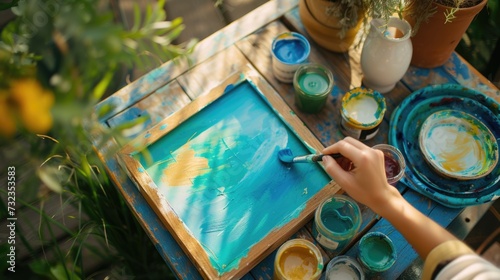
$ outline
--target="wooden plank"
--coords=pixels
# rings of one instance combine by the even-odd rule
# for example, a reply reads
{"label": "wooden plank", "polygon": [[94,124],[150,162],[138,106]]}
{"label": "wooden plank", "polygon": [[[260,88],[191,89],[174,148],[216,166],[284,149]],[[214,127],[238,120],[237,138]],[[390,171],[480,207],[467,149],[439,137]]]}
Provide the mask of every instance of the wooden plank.
{"label": "wooden plank", "polygon": [[241,69],[247,64],[249,63],[239,50],[234,46],[230,46],[230,47],[208,59],[203,63],[196,66],[178,78],[179,83],[192,100],[199,96],[207,93],[220,84],[228,77]]}
{"label": "wooden plank", "polygon": [[157,68],[124,87],[95,106],[97,111],[103,107],[111,106],[112,110],[107,111],[108,113],[99,120],[104,121],[129,107],[185,72],[192,67],[201,63],[215,54],[225,49],[244,37],[250,34],[258,28],[278,18],[298,4],[298,0],[275,0],[270,1],[244,16],[239,20],[234,22],[208,37],[197,45],[193,53],[189,57],[189,61],[181,60],[168,61]]}
{"label": "wooden plank", "polygon": [[[219,98],[229,96],[227,92],[227,88],[236,88],[240,82],[250,79],[252,84],[262,93],[266,100],[283,121],[288,124],[293,132],[300,137],[301,141],[308,147],[313,150],[321,149],[321,144],[303,125],[300,121],[294,114],[290,114],[288,109],[277,93],[272,90],[264,81],[256,71],[252,69],[248,69],[231,76],[229,80],[225,82],[206,95],[201,96],[175,114],[161,122],[146,133],[139,136],[137,143],[132,143],[124,147],[120,155],[130,175],[144,194],[146,198],[156,211],[160,218],[184,249],[188,255],[200,268],[203,275],[208,278],[215,279],[227,279],[233,277],[240,277],[245,274],[248,270],[259,262],[270,250],[275,248],[292,233],[304,225],[306,221],[310,218],[315,209],[322,200],[321,198],[332,194],[338,191],[338,187],[331,185],[326,186],[318,183],[323,182],[329,183],[330,179],[323,173],[325,178],[321,179],[313,170],[308,167],[307,174],[315,174],[315,181],[308,179],[308,192],[299,191],[292,201],[297,201],[299,205],[295,205],[281,202],[280,205],[286,205],[292,207],[292,211],[286,213],[286,219],[277,214],[279,227],[275,226],[273,220],[267,223],[262,234],[255,237],[256,233],[253,226],[242,232],[242,226],[239,219],[236,220],[234,225],[228,225],[223,228],[231,229],[234,227],[240,234],[257,240],[249,242],[251,245],[246,252],[245,246],[241,248],[245,253],[241,259],[234,260],[232,255],[226,256],[230,248],[230,244],[240,244],[247,246],[246,240],[234,241],[230,243],[226,240],[234,240],[226,236],[226,230],[217,230],[214,235],[212,229],[206,233],[202,230],[198,235],[199,227],[197,222],[194,223],[195,227],[187,227],[188,224],[193,225],[193,214],[191,213],[195,208],[189,206],[190,212],[185,215],[183,209],[186,204],[182,203],[172,208],[174,204],[172,199],[165,200],[164,198],[171,190],[165,192],[161,191],[164,180],[156,178],[169,178],[169,182],[166,186],[185,186],[184,179],[179,179],[183,182],[172,181],[174,177],[179,178],[189,175],[190,182],[202,175],[197,171],[191,174],[187,171],[170,176],[165,177],[161,176],[152,177],[148,174],[157,174],[155,161],[166,161],[163,157],[153,159],[152,169],[133,158],[133,154],[138,150],[142,150],[139,145],[149,146],[157,142],[166,135],[178,127],[180,129],[186,126],[177,126],[188,120],[192,121],[201,109],[209,105],[222,103],[215,103]],[[230,188],[234,185],[227,183],[221,185],[228,189],[229,192],[224,192],[224,197],[227,196],[230,202],[236,198],[252,201],[248,195],[245,199],[239,192],[251,193],[240,184],[238,178],[236,188]],[[215,206],[214,201],[210,195],[207,201],[205,195],[199,196],[197,192],[189,191],[190,196],[185,199],[194,199],[194,196],[199,197],[204,200],[192,200],[203,205]],[[289,169],[285,168],[275,159],[265,161],[272,166],[277,166],[287,172],[283,180],[288,176],[294,177]],[[195,216],[205,225],[212,228],[212,215],[203,217],[203,214]],[[262,186],[266,188],[267,191],[260,193],[256,201],[265,201],[263,195],[269,192],[267,188],[270,183],[266,180]],[[287,135],[285,141],[292,147],[299,148]],[[212,186],[213,178],[212,181],[207,182],[206,188],[220,189],[217,184]],[[217,244],[225,244],[224,250],[225,254],[216,254],[220,249]],[[250,170],[244,172],[242,178],[249,178],[245,174],[252,174],[251,170],[259,170],[252,168],[243,168]],[[175,157],[172,167],[176,164],[183,164],[181,158]],[[262,216],[260,216],[255,222],[259,229],[263,224],[261,222]],[[239,154],[237,145],[230,149],[233,150],[231,154]],[[219,213],[225,209],[229,205],[234,204],[224,204],[220,211],[210,210]],[[249,115],[245,115],[245,118],[253,122],[254,118]],[[195,142],[197,138],[189,137],[188,143]],[[236,245],[237,250],[237,254],[241,254],[240,245]],[[256,182],[252,179],[252,185],[247,186],[253,188]],[[233,211],[238,209],[233,206],[227,209]],[[211,172],[209,178],[216,176],[216,173]],[[216,146],[210,145],[210,150],[218,148]],[[277,135],[275,140],[282,139],[282,136]],[[232,96],[234,100],[240,100],[242,99],[234,97],[235,92]],[[150,153],[157,156],[156,149]],[[248,149],[248,145],[243,145],[242,149]],[[218,218],[215,216],[214,222],[218,224]],[[273,199],[273,203],[278,203],[280,200]],[[254,207],[251,213],[255,215],[254,211],[258,209]],[[241,125],[250,123],[243,120]],[[268,231],[268,226],[272,226],[272,231]],[[234,140],[238,144],[239,138],[235,138]],[[231,170],[235,170],[236,166],[231,166]],[[214,168],[211,163],[206,165]],[[204,207],[198,207],[205,212]],[[207,242],[214,239],[218,239],[213,242]],[[299,206],[299,213],[295,208]],[[244,217],[247,212],[242,213],[243,218]],[[208,108],[202,111],[207,113]],[[255,205],[253,202],[247,206]],[[276,145],[273,140],[271,145]],[[164,151],[164,146],[159,148]],[[254,137],[252,133],[248,137]],[[178,150],[171,148],[173,152]],[[172,152],[166,152],[169,156]],[[243,211],[249,211],[245,207]],[[287,180],[288,184],[293,181]],[[273,211],[278,213],[277,208]],[[272,184],[268,187],[274,188]],[[287,196],[292,195],[290,191]],[[256,104],[253,100],[251,104]],[[205,127],[202,132],[206,132]],[[236,207],[241,207],[238,203]],[[293,216],[288,216],[294,212]],[[207,252],[207,254],[202,254],[202,252]],[[240,135],[243,131],[236,134]],[[187,136],[192,134],[190,131]],[[229,136],[229,139],[234,136]],[[262,143],[267,143],[267,140]],[[256,100],[260,99],[258,96]],[[216,133],[223,133],[223,131]]]}
{"label": "wooden plank", "polygon": [[194,67],[176,80],[167,84],[125,110],[110,118],[107,122],[108,126],[113,128],[134,120],[140,117],[146,117],[147,121],[139,126],[127,130],[126,139],[133,139],[142,132],[152,127],[162,120],[186,105],[193,99],[208,92],[221,83],[228,77],[243,67],[248,62],[242,54],[233,46],[232,46],[210,58],[205,62]]}
{"label": "wooden plank", "polygon": [[419,68],[411,65],[407,73],[403,78],[404,83],[413,91],[426,86],[431,85],[449,83],[457,83],[472,89],[475,89],[493,98],[498,102],[500,102],[500,91],[489,81],[472,67],[469,63],[465,61],[455,52],[453,52],[451,57],[443,66],[429,69],[425,68]]}
{"label": "wooden plank", "polygon": [[250,0],[252,1],[244,0],[224,0],[221,8],[224,14],[224,18],[229,23],[235,21],[249,12],[269,1],[270,0]]}
{"label": "wooden plank", "polygon": [[143,123],[126,130],[123,135],[128,139],[133,139],[140,133],[150,128],[174,112],[183,107],[191,101],[177,81],[175,80],[160,88],[135,104],[109,119],[107,122],[108,126],[112,128],[122,125],[135,120],[138,118],[143,117],[148,119]]}

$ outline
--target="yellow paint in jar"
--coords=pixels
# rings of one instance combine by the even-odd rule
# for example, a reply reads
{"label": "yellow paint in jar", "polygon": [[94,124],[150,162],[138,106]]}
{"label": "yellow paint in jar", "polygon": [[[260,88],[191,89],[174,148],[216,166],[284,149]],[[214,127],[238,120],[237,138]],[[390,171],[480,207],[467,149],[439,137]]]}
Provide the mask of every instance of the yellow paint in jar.
{"label": "yellow paint in jar", "polygon": [[284,243],[279,249],[275,258],[274,271],[274,275],[273,279],[284,280],[292,280],[319,279],[323,268],[323,260],[318,248],[311,242],[305,239],[293,239]]}
{"label": "yellow paint in jar", "polygon": [[371,89],[358,87],[347,92],[342,99],[342,104],[340,112],[342,117],[341,122],[341,130],[344,135],[352,137],[362,141],[371,139],[375,136],[383,119],[386,109],[385,99],[379,92],[371,90]]}

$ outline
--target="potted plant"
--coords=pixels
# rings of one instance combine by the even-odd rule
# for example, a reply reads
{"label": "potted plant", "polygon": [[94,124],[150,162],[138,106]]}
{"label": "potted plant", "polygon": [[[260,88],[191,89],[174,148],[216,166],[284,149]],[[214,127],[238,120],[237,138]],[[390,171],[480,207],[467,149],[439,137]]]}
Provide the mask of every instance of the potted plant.
{"label": "potted plant", "polygon": [[488,0],[408,0],[404,12],[404,17],[413,27],[413,37],[412,35],[413,52],[411,64],[418,67],[431,68],[441,66],[448,60],[475,16],[481,11],[486,4]]}
{"label": "potted plant", "polygon": [[312,39],[321,46],[329,50],[336,52],[343,52],[347,51],[354,41],[362,24],[367,22],[367,17],[378,17],[388,20],[390,16],[396,13],[401,13],[402,6],[399,0],[380,1],[372,0],[299,0],[299,15],[306,30]]}

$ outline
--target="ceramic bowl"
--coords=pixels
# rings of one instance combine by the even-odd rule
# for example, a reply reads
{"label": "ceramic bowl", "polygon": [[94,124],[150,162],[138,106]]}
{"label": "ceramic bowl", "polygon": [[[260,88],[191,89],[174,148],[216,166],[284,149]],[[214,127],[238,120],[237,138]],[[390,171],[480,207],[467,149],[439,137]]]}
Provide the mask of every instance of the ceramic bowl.
{"label": "ceramic bowl", "polygon": [[495,137],[491,131],[481,121],[469,114],[458,110],[441,110],[429,115],[422,125],[419,135],[419,145],[424,158],[433,168],[437,172],[442,175],[460,180],[468,180],[480,178],[489,174],[495,167],[498,161],[498,145]]}

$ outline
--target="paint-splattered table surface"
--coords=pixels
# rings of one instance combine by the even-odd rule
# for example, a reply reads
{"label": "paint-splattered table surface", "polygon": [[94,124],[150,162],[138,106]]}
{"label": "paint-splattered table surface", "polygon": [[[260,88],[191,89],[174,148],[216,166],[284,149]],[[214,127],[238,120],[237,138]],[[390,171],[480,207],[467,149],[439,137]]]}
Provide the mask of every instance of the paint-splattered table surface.
{"label": "paint-splattered table surface", "polygon": [[[93,125],[88,125],[88,133],[115,184],[163,257],[177,276],[182,279],[201,279],[202,275],[172,235],[167,229],[119,163],[118,158],[109,154],[129,140],[147,131],[200,96],[207,94],[234,73],[249,68],[257,71],[282,98],[324,147],[344,138],[339,128],[340,121],[339,108],[342,95],[350,89],[361,86],[362,74],[359,62],[360,47],[341,54],[329,52],[312,43],[310,61],[326,65],[334,74],[335,86],[327,101],[326,107],[319,114],[304,114],[294,105],[294,91],[292,85],[279,82],[272,74],[270,47],[273,38],[280,33],[292,30],[307,36],[298,16],[297,0],[275,0],[267,3],[199,43],[189,62],[183,61],[178,63],[168,62],[128,85],[98,104],[96,111],[107,108],[107,113],[98,121],[102,126],[114,128],[139,118],[147,120],[143,125],[128,129],[126,137],[118,139],[103,139],[99,129]],[[447,83],[457,84],[480,91],[498,102],[500,98],[500,91],[455,53],[444,66],[433,69],[422,69],[410,66],[406,74],[393,90],[386,94],[387,112],[377,136],[365,143],[371,146],[389,141],[391,114],[402,101],[413,92],[426,86]],[[459,208],[448,208],[408,188],[402,184],[398,184],[398,188],[416,208],[462,237],[487,208],[489,204]],[[418,275],[419,260],[417,254],[405,240],[387,221],[376,216],[368,209],[362,207],[363,221],[360,237],[368,231],[382,231],[392,239],[396,247],[398,260],[392,268],[380,276],[381,279],[395,279],[403,275]],[[275,250],[280,244],[270,244],[270,248],[263,257],[251,265],[251,269],[241,277],[245,279],[272,279]],[[313,241],[310,221],[300,229],[289,232],[281,239],[301,237]],[[356,237],[343,254],[355,257],[357,253]],[[333,255],[323,252],[325,264]]]}

